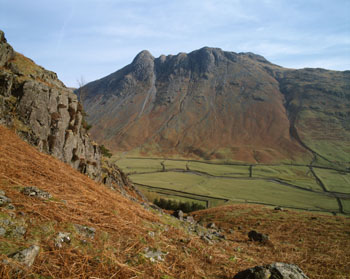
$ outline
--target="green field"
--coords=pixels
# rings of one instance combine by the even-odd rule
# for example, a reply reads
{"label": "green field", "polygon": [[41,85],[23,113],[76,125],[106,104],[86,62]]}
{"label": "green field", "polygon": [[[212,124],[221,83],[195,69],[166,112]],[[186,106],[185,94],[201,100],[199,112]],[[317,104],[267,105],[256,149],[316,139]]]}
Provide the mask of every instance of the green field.
{"label": "green field", "polygon": [[189,166],[190,170],[198,171],[207,173],[207,174],[215,176],[224,176],[241,177],[245,177],[249,176],[249,166],[229,165],[212,164],[199,162],[191,162],[193,161],[189,162]]}
{"label": "green field", "polygon": [[312,189],[318,191],[322,191],[322,189],[317,183],[314,176],[310,171],[309,167],[303,166],[288,166],[285,165],[281,166],[253,166],[253,177],[268,178],[277,178],[291,184],[297,185],[307,189]]}
{"label": "green field", "polygon": [[350,214],[350,200],[348,200],[342,199],[341,202],[343,206],[343,209],[346,214]]}
{"label": "green field", "polygon": [[137,173],[150,172],[161,171],[162,169],[160,162],[165,161],[163,160],[154,160],[150,159],[146,160],[126,159],[122,159],[120,160],[116,160],[115,162],[124,172],[128,174],[133,173]]}
{"label": "green field", "polygon": [[239,179],[211,178],[189,173],[165,172],[153,174],[135,174],[130,176],[131,180],[137,183],[149,185],[156,187],[171,189],[195,194],[213,196],[241,202],[253,202],[284,206],[317,210],[333,211],[337,211],[338,207],[336,200],[321,194],[302,190],[278,184],[274,182],[257,180]]}
{"label": "green field", "polygon": [[187,170],[186,169],[186,165],[189,163],[186,161],[182,161],[166,160],[159,160],[159,164],[160,162],[164,162],[164,163],[166,170],[175,169]]}
{"label": "green field", "polygon": [[327,190],[337,192],[346,193],[350,193],[350,175],[349,173],[339,172],[334,170],[324,169],[315,169],[315,171],[317,175],[322,181],[327,189]]}
{"label": "green field", "polygon": [[[130,174],[130,178],[151,201],[159,196],[182,201],[197,202],[210,207],[225,203],[253,203],[324,212],[340,212],[340,208],[336,198],[329,193],[324,191],[317,181],[309,166],[296,165],[252,165],[252,177],[250,177],[250,166],[245,164],[226,164],[200,161],[153,158],[124,158],[116,161],[117,165],[121,167],[123,171]],[[350,174],[334,170],[315,168],[313,170],[329,191],[344,193],[342,203],[344,211],[350,214],[348,195],[350,199]]]}

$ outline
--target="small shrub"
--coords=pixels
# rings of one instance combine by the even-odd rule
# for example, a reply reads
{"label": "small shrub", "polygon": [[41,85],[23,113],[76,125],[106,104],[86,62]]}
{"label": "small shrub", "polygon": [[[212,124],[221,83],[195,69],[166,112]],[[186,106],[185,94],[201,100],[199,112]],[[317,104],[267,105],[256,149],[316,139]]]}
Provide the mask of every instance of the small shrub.
{"label": "small shrub", "polygon": [[107,149],[104,145],[100,145],[99,148],[101,152],[102,155],[108,158],[111,158],[112,156],[112,154],[109,149]]}

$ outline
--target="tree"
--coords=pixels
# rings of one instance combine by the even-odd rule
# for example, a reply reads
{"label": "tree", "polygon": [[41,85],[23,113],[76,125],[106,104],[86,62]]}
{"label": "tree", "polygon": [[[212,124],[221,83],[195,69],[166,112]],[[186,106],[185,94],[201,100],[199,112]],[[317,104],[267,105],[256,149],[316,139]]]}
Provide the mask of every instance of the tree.
{"label": "tree", "polygon": [[78,89],[75,91],[77,95],[79,103],[80,103],[82,116],[82,125],[87,131],[91,129],[92,125],[88,124],[88,123],[86,120],[87,114],[83,108],[84,102],[87,94],[87,90],[83,87],[86,85],[86,82],[83,76],[81,76],[78,80],[77,78]]}
{"label": "tree", "polygon": [[112,154],[109,149],[104,146],[105,145],[100,145],[99,147],[102,155],[108,158],[111,158],[112,156]]}
{"label": "tree", "polygon": [[78,97],[79,102],[83,105],[84,102],[87,94],[87,90],[83,87],[86,85],[86,82],[83,76],[81,76],[81,77],[77,79],[78,89],[77,88],[76,93]]}

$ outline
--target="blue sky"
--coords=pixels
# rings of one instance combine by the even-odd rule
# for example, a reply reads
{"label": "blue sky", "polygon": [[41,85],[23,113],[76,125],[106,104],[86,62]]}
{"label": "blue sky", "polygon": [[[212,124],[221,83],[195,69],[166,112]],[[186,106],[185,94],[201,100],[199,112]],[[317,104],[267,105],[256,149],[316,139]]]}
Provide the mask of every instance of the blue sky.
{"label": "blue sky", "polygon": [[88,82],[100,78],[117,70],[130,63],[141,50],[147,49],[156,57],[162,54],[176,54],[180,52],[188,52],[205,46],[218,47],[228,51],[241,52],[252,52],[262,55],[273,63],[289,68],[318,67],[337,70],[350,70],[350,0],[186,0],[58,0],[0,0],[0,28],[4,31],[9,42],[16,50],[31,58],[38,64],[57,73],[60,79],[68,86],[77,86],[77,80],[82,77]]}

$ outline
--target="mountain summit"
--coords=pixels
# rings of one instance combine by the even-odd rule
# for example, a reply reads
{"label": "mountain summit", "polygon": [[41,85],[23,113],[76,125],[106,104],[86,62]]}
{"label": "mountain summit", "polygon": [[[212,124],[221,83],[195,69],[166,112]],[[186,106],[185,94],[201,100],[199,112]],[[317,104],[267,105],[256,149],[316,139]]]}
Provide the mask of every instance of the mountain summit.
{"label": "mountain summit", "polygon": [[101,79],[87,84],[82,90],[84,105],[89,116],[88,120],[93,126],[91,133],[94,138],[110,147],[114,151],[127,151],[136,149],[140,152],[159,153],[168,155],[175,154],[200,157],[207,159],[231,159],[249,162],[269,162],[287,160],[303,160],[310,161],[316,155],[323,160],[336,161],[349,161],[344,154],[345,150],[349,155],[350,147],[349,111],[350,103],[350,71],[340,72],[318,69],[288,69],[272,64],[263,57],[252,53],[237,53],[224,51],[218,48],[205,47],[187,54],[183,53],[155,58],[147,51],[143,51],[136,56],[133,62],[120,70]]}

